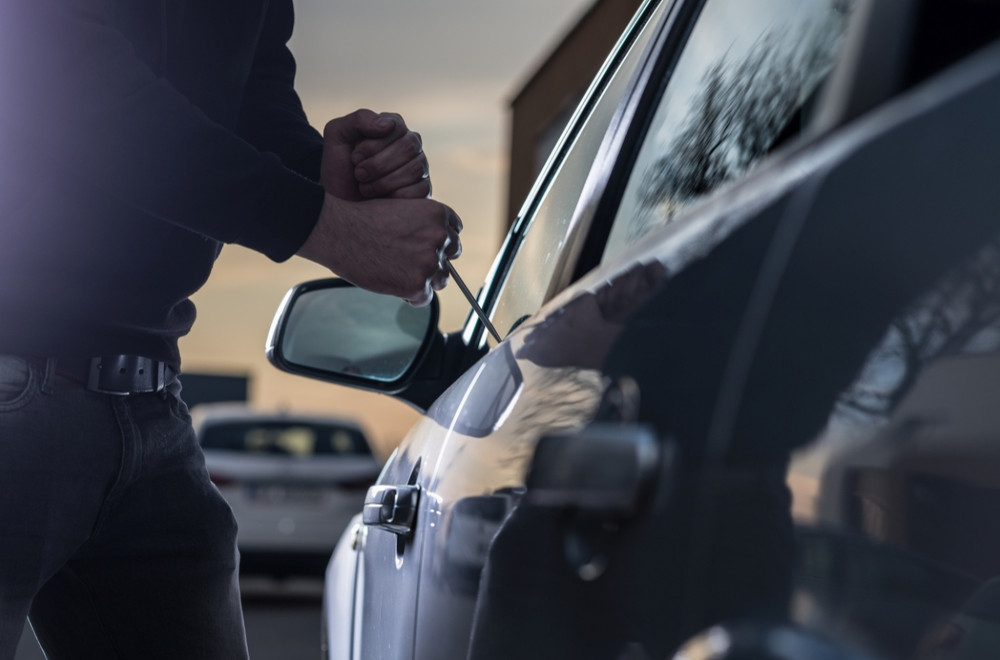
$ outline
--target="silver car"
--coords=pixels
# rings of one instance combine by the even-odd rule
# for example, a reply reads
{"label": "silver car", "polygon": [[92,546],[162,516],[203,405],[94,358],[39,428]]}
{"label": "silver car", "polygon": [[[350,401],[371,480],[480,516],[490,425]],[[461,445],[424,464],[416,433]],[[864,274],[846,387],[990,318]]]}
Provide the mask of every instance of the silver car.
{"label": "silver car", "polygon": [[291,574],[321,574],[338,538],[363,502],[366,490],[374,481],[380,469],[359,426],[345,419],[256,411],[237,404],[207,404],[194,408],[193,417],[211,479],[233,509],[238,525],[238,540],[242,573],[262,573],[279,576]]}

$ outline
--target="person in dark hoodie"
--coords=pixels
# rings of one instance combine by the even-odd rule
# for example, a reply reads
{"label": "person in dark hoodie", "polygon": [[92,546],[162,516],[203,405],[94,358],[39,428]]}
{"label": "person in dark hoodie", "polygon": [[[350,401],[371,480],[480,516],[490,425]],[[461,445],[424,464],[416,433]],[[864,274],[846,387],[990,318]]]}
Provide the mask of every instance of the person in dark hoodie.
{"label": "person in dark hoodie", "polygon": [[420,139],[398,115],[361,110],[328,123],[322,136],[308,124],[294,86],[295,62],[286,45],[293,28],[292,0],[4,0],[0,5],[0,660],[12,658],[27,617],[48,658],[244,658],[247,653],[237,580],[236,528],[231,511],[209,481],[179,386],[180,357],[176,341],[190,330],[196,311],[189,297],[205,282],[223,243],[241,244],[280,262],[296,255],[313,260],[361,287],[423,305],[448,281],[443,260],[459,256],[461,221],[451,209],[429,198],[430,181]]}

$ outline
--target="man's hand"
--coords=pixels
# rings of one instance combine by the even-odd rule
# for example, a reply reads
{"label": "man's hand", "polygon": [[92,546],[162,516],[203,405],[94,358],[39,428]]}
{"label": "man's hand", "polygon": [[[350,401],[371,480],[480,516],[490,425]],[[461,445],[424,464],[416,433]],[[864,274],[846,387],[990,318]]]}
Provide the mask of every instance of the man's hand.
{"label": "man's hand", "polygon": [[324,128],[324,148],[321,171],[321,182],[327,192],[341,199],[352,201],[377,198],[424,198],[430,196],[431,188],[428,164],[419,134],[409,130],[401,116],[391,113],[377,113],[363,109],[342,117],[329,121]]}
{"label": "man's hand", "polygon": [[298,254],[328,268],[339,276],[362,288],[379,293],[395,295],[418,307],[430,303],[433,290],[440,290],[447,284],[448,274],[443,260],[458,257],[462,251],[458,234],[462,228],[461,221],[451,208],[430,199],[376,199],[357,202],[347,201],[327,193],[318,222]]}

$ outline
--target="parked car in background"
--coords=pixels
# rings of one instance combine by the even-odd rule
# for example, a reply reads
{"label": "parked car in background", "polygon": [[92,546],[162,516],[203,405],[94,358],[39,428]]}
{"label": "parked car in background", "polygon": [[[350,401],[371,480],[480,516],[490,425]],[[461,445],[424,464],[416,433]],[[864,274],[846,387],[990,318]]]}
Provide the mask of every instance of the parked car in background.
{"label": "parked car in background", "polygon": [[495,342],[475,315],[454,334],[437,329],[437,302],[420,309],[331,280],[307,283],[291,291],[275,319],[267,348],[273,363],[291,372],[395,396],[425,413],[387,463],[327,569],[324,619],[328,659],[659,658],[766,658],[981,659],[1000,657],[996,600],[1000,545],[1000,2],[981,0],[648,0],[638,12],[577,110],[516,220],[477,298],[502,338]]}
{"label": "parked car in background", "polygon": [[242,572],[275,575],[322,574],[336,542],[363,503],[366,490],[374,482],[380,468],[360,427],[350,420],[258,411],[239,404],[204,404],[195,408],[192,414],[211,480],[230,504],[238,523],[238,540]]}

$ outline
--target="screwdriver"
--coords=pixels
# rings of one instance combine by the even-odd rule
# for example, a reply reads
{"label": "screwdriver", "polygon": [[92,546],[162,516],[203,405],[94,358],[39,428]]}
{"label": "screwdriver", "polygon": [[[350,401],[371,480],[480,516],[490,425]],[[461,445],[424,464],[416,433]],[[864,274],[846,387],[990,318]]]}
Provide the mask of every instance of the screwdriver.
{"label": "screwdriver", "polygon": [[447,259],[443,259],[447,267],[450,274],[472,307],[474,311],[490,333],[497,342],[501,343],[501,338],[483,310],[478,303],[476,299],[458,274],[451,262]]}

